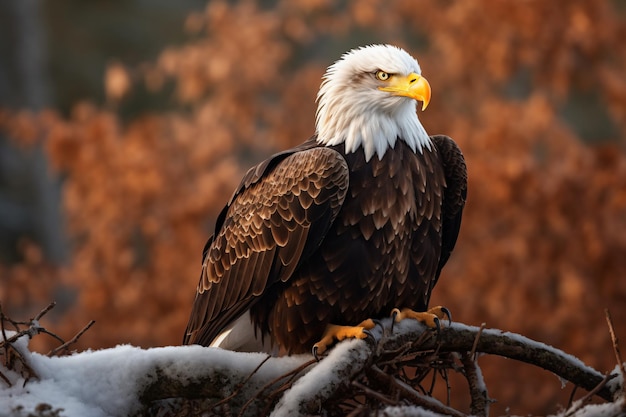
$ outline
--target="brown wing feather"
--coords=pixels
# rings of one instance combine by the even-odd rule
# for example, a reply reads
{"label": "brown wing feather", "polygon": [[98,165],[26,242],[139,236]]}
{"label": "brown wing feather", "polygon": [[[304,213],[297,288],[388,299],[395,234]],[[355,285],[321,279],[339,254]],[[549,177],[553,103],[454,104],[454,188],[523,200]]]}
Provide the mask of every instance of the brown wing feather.
{"label": "brown wing feather", "polygon": [[207,247],[197,294],[183,343],[208,345],[229,323],[237,318],[246,310],[275,282],[288,280],[300,261],[318,247],[336,216],[344,200],[348,184],[348,167],[342,156],[336,151],[322,147],[281,153],[251,169],[218,220],[218,229]]}
{"label": "brown wing feather", "polygon": [[437,148],[444,170],[446,185],[444,192],[442,211],[442,243],[441,254],[435,279],[431,286],[434,286],[456,243],[460,228],[462,218],[462,214],[467,196],[467,172],[466,165],[463,154],[458,146],[450,137],[442,135],[431,136],[431,139]]}

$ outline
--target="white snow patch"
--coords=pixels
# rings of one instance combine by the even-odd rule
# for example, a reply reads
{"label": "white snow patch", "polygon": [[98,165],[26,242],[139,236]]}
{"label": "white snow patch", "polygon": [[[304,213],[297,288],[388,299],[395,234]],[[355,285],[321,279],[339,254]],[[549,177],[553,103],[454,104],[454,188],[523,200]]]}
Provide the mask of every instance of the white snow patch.
{"label": "white snow patch", "polygon": [[358,363],[367,360],[368,354],[368,348],[364,341],[356,339],[342,342],[336,345],[327,356],[305,375],[298,380],[283,396],[270,417],[286,417],[303,414],[302,404],[311,398],[311,392],[321,393],[321,397],[326,398],[328,393],[335,391],[337,385],[343,383],[353,367],[359,368]]}
{"label": "white snow patch", "polygon": [[[184,346],[143,349],[127,345],[96,351],[88,351],[64,357],[49,357],[28,351],[28,337],[24,336],[13,344],[22,354],[39,379],[32,379],[25,383],[22,376],[1,366],[0,371],[11,381],[11,388],[0,378],[0,416],[37,414],[35,410],[39,404],[49,404],[53,410],[63,409],[59,416],[68,417],[102,417],[131,415],[141,409],[138,395],[157,378],[157,370],[182,382],[195,382],[211,370],[233,376],[228,380],[235,384],[253,372],[269,356],[261,353],[244,353],[197,346]],[[272,416],[276,417],[297,415],[318,410],[309,410],[318,406],[312,403],[316,393],[323,399],[356,370],[360,369],[369,352],[367,344],[361,340],[350,340],[337,344],[322,361],[313,366],[284,393]],[[289,372],[311,359],[310,354],[290,357],[271,358],[258,369],[249,382],[252,389]],[[614,402],[600,405],[588,405],[572,415],[578,417],[618,415],[624,405],[623,397]],[[385,407],[381,412],[382,416],[440,417],[438,414],[413,406]],[[483,334],[504,334],[524,344],[565,354],[557,349],[521,336],[492,329],[484,329]],[[404,321],[394,326],[394,337],[421,325],[412,321]],[[607,383],[613,392],[620,392],[624,377],[620,375]],[[454,322],[452,326],[459,330],[477,328]],[[378,326],[372,330],[376,337],[387,337]],[[228,392],[233,389],[224,382],[223,391]],[[571,356],[571,362],[583,363]],[[617,367],[613,372],[619,374]]]}
{"label": "white snow patch", "polygon": [[[621,367],[617,364],[614,369],[610,373],[617,375],[607,383],[607,386],[612,393],[620,392],[624,390],[624,376],[621,371]],[[622,366],[626,366],[625,362]]]}
{"label": "white snow patch", "polygon": [[444,417],[444,415],[433,412],[417,406],[391,406],[383,409],[380,413],[380,417]]}
{"label": "white snow patch", "polygon": [[[623,397],[614,402],[601,404],[589,404],[579,409],[570,415],[571,411],[566,410],[554,416],[555,417],[614,417],[626,415],[624,411],[625,403]],[[576,401],[571,407],[575,408],[579,405]]]}
{"label": "white snow patch", "polygon": [[554,375],[556,376],[560,383],[561,387],[561,389],[565,389],[568,383],[568,380],[555,374]]}
{"label": "white snow patch", "polygon": [[475,368],[476,376],[477,377],[475,382],[477,387],[480,392],[486,393],[488,392],[486,384],[480,366],[476,366]]}
{"label": "white snow patch", "polygon": [[[7,388],[5,381],[0,380],[0,410],[10,411],[20,409],[26,415],[42,403],[49,404],[53,410],[63,409],[62,417],[102,417],[130,415],[141,408],[138,395],[157,378],[156,371],[157,367],[168,376],[192,382],[202,375],[206,375],[207,369],[230,370],[235,375],[249,375],[268,355],[259,353],[238,353],[215,348],[207,348],[199,346],[184,346],[143,349],[127,345],[96,351],[88,351],[64,357],[49,357],[27,351],[27,338],[23,337],[13,345],[21,352],[29,365],[40,379],[31,379],[24,385],[23,379],[18,374],[0,366],[0,371],[10,379],[12,386]],[[257,372],[254,378],[265,379],[272,378],[289,372],[311,358],[303,355],[286,358],[271,358]]]}

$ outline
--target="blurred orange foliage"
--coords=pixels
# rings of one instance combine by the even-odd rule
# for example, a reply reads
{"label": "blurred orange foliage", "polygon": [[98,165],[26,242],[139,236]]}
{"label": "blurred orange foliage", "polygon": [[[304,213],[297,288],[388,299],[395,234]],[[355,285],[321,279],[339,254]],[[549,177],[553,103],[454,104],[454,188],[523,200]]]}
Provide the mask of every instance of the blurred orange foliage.
{"label": "blurred orange foliage", "polygon": [[[5,129],[31,143],[36,128],[46,133],[45,146],[56,170],[64,176],[63,202],[73,249],[72,262],[61,268],[50,266],[27,244],[24,264],[1,268],[6,283],[0,298],[14,310],[37,302],[43,307],[61,287],[77,296],[54,330],[69,337],[92,318],[98,322],[80,341],[82,347],[99,348],[126,342],[146,346],[179,344],[193,299],[200,267],[201,250],[216,217],[246,168],[276,150],[302,142],[313,132],[316,93],[325,67],[345,50],[367,42],[398,44],[416,55],[433,88],[433,101],[420,117],[429,132],[450,134],[465,152],[469,171],[469,197],[459,242],[432,299],[451,308],[457,320],[515,331],[565,350],[604,372],[614,366],[603,310],[610,307],[619,334],[626,335],[626,156],[624,152],[626,125],[626,19],[609,0],[501,2],[497,0],[430,2],[369,0],[341,2],[314,0],[277,1],[271,9],[248,0],[237,2],[211,1],[204,12],[191,15],[186,24],[192,39],[184,45],[165,49],[154,64],[135,70],[134,82],[156,91],[171,81],[184,111],[150,115],[124,123],[115,112],[81,102],[67,120],[52,113],[0,117]],[[483,367],[490,395],[514,413],[548,413],[567,401],[568,392],[559,392],[558,383],[530,383],[546,374],[513,363],[484,359]],[[612,130],[585,116],[576,121],[597,132],[602,145],[584,144],[565,110],[567,102],[582,94],[588,104],[607,110]],[[109,92],[115,101],[133,92],[126,84],[129,70],[115,64],[124,88]]]}

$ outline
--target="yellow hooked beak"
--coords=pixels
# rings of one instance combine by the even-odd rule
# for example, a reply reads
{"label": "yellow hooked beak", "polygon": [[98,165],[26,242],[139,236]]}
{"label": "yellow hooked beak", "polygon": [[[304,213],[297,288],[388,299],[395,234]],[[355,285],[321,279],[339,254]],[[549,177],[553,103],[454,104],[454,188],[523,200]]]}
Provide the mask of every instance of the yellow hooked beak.
{"label": "yellow hooked beak", "polygon": [[426,109],[430,101],[431,93],[431,89],[427,79],[416,73],[411,73],[406,76],[394,75],[387,81],[385,86],[379,87],[379,90],[389,92],[397,96],[409,97],[422,102],[422,111]]}

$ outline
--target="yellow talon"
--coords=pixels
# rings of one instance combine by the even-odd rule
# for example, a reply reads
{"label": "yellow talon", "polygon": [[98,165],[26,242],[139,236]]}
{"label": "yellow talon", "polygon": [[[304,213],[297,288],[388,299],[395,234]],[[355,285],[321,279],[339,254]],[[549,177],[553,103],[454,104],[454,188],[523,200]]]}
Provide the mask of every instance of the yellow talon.
{"label": "yellow talon", "polygon": [[372,319],[368,319],[355,326],[344,326],[331,324],[327,325],[321,340],[313,345],[312,352],[316,359],[327,350],[329,346],[333,344],[335,340],[340,341],[349,338],[354,338],[363,339],[369,336],[367,331],[375,327],[375,323]]}
{"label": "yellow talon", "polygon": [[418,321],[430,328],[438,328],[441,326],[441,322],[446,316],[451,323],[451,318],[449,310],[447,308],[440,306],[436,306],[424,312],[417,312],[408,308],[404,308],[401,310],[397,308],[393,309],[391,314],[394,318],[394,322],[399,322],[404,319],[407,318],[413,319]]}

